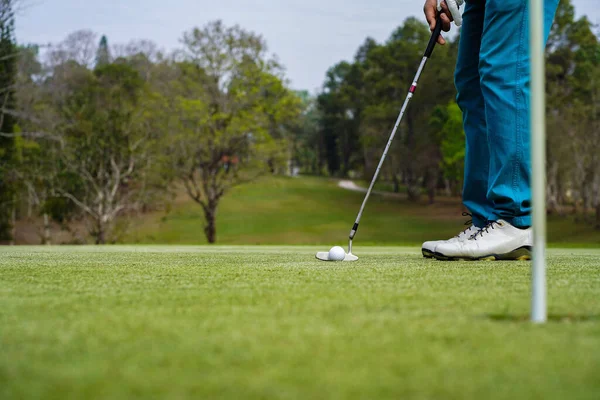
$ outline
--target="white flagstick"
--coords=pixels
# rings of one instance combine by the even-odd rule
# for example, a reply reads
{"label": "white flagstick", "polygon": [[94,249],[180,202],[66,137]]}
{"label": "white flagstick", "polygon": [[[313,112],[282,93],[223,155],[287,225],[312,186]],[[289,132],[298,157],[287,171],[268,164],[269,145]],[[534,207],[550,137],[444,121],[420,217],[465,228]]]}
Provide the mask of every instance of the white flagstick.
{"label": "white flagstick", "polygon": [[531,320],[535,323],[545,323],[547,319],[546,290],[546,200],[546,136],[545,113],[545,89],[544,24],[544,0],[529,0],[530,18],[531,80],[531,141],[532,183],[533,229],[534,238],[533,249],[532,282],[532,301]]}

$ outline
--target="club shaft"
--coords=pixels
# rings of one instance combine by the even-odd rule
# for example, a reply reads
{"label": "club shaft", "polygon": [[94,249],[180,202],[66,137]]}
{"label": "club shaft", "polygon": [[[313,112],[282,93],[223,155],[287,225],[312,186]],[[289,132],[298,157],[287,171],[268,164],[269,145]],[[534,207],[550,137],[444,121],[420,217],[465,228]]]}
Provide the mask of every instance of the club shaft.
{"label": "club shaft", "polygon": [[351,252],[351,242],[356,234],[363,213],[369,198],[371,194],[389,150],[391,146],[401,122],[407,108],[415,92],[421,74],[428,60],[426,55],[422,60],[409,91],[393,129],[383,153],[378,166],[373,177],[354,224],[349,236],[350,240],[349,248]]}

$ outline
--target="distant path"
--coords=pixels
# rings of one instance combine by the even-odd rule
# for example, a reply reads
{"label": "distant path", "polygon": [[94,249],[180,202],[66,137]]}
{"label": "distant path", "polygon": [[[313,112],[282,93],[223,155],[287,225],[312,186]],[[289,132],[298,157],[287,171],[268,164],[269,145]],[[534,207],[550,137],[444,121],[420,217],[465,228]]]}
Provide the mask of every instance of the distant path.
{"label": "distant path", "polygon": [[338,182],[338,186],[341,188],[353,191],[363,192],[367,192],[367,188],[364,188],[357,185],[354,181],[348,180],[342,180]]}
{"label": "distant path", "polygon": [[[338,186],[341,188],[352,191],[366,193],[368,189],[357,185],[354,181],[348,180],[342,180],[338,182]],[[383,196],[398,198],[406,198],[406,195],[404,194],[389,192],[375,191],[375,190],[371,193]]]}

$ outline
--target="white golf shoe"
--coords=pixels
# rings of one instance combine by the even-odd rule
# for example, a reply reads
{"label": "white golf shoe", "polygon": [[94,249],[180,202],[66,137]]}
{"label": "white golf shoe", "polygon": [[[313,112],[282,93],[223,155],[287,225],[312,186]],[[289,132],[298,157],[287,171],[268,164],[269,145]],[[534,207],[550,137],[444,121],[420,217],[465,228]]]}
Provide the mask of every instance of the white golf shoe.
{"label": "white golf shoe", "polygon": [[[425,258],[434,258],[437,246],[444,243],[453,243],[457,241],[467,240],[473,235],[479,231],[473,224],[466,229],[461,232],[456,236],[448,240],[428,241],[423,243],[422,248],[422,253]],[[470,214],[462,214],[465,216],[470,216]],[[469,220],[466,225],[472,223]]]}
{"label": "white golf shoe", "polygon": [[436,259],[441,260],[530,260],[533,241],[532,228],[520,229],[503,220],[500,220],[490,223],[466,240],[442,243],[436,246],[434,255]]}

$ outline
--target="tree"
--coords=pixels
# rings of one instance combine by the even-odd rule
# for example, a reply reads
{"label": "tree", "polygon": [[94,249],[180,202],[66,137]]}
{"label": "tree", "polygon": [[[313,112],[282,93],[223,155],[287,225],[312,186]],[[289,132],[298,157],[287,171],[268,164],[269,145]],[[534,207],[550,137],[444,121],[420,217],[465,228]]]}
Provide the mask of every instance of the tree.
{"label": "tree", "polygon": [[596,149],[600,146],[599,107],[599,96],[600,42],[594,33],[590,22],[584,16],[575,21],[575,11],[570,0],[560,2],[547,46],[548,140],[548,191],[549,211],[554,212],[561,212],[562,206],[570,204],[582,220],[589,220],[588,216],[592,209],[596,210],[596,219],[600,221],[600,163]]}
{"label": "tree", "polygon": [[33,217],[34,212],[39,212],[43,218],[43,225],[40,234],[42,244],[52,244],[52,238],[50,222],[53,214],[50,210],[50,206],[57,197],[56,186],[59,173],[58,169],[60,160],[56,152],[61,150],[53,140],[40,137],[34,139],[25,137],[18,133],[15,137],[16,156],[14,161],[15,173],[21,184],[22,196],[27,197],[27,218]]}
{"label": "tree", "polygon": [[[354,154],[361,152],[360,156],[354,155],[355,159],[364,160],[364,171],[369,180],[374,171],[414,76],[431,33],[426,25],[416,18],[409,18],[393,32],[386,43],[379,45],[368,39],[358,50],[353,67],[357,74],[347,73],[339,87],[353,88],[347,91],[349,98],[354,99],[359,114],[348,123],[358,127],[359,146],[353,150]],[[440,153],[435,129],[429,124],[434,108],[441,104],[446,105],[455,95],[451,69],[445,67],[455,62],[455,44],[451,40],[449,45],[436,50],[436,62],[429,64],[427,72],[422,75],[418,95],[413,98],[400,126],[382,173],[382,178],[391,179],[397,192],[401,183],[406,186],[410,200],[418,200],[424,186],[427,190],[432,203],[440,175]]]}
{"label": "tree", "polygon": [[438,107],[432,118],[431,123],[436,128],[441,155],[441,169],[445,177],[449,182],[451,192],[455,195],[460,195],[462,188],[462,183],[464,171],[465,145],[465,134],[463,128],[463,122],[461,110],[453,100],[445,107]]}
{"label": "tree", "polygon": [[0,134],[0,240],[8,240],[12,239],[11,228],[16,218],[16,199],[18,187],[14,168],[15,150],[15,141],[13,135],[16,120],[12,112],[15,108],[15,84],[17,72],[16,64],[17,54],[14,36],[14,25],[13,2],[9,0],[0,2]]}
{"label": "tree", "polygon": [[43,218],[43,225],[40,231],[41,243],[51,244],[52,240],[51,225],[51,215],[47,211],[47,203],[55,194],[55,186],[58,167],[56,153],[60,150],[55,140],[51,138],[44,138],[37,130],[38,124],[32,123],[33,119],[42,119],[46,108],[42,101],[42,92],[40,82],[44,75],[43,67],[38,58],[40,49],[35,45],[28,45],[18,47],[18,76],[16,82],[16,99],[17,107],[16,111],[20,116],[18,126],[14,136],[16,155],[13,161],[14,172],[20,183],[20,194],[21,204],[26,202],[26,213],[22,213],[29,219],[40,214]]}
{"label": "tree", "polygon": [[126,64],[116,63],[96,68],[93,72],[71,61],[64,65],[56,67],[51,79],[45,82],[50,107],[47,117],[39,128],[49,128],[50,133],[42,134],[38,140],[52,140],[60,146],[60,150],[56,155],[59,168],[55,190],[58,196],[68,199],[80,210],[88,223],[88,229],[98,245],[114,240],[116,221],[127,214],[138,210],[155,187],[155,178],[153,158],[158,150],[157,142],[145,125],[147,117],[144,99],[152,97],[138,73]]}
{"label": "tree", "polygon": [[285,122],[298,117],[300,101],[283,85],[280,66],[273,60],[266,57],[266,46],[262,38],[237,26],[225,27],[219,20],[200,28],[196,28],[184,34],[183,41],[185,47],[182,57],[184,61],[177,64],[179,71],[176,81],[171,85],[170,108],[165,107],[166,115],[172,136],[170,153],[174,162],[173,169],[190,197],[203,208],[205,220],[205,233],[209,243],[216,242],[216,218],[219,202],[228,190],[239,184],[253,179],[265,171],[272,170],[276,161],[285,161],[285,157],[277,155],[288,148],[282,141],[284,136],[279,130],[285,128]]}
{"label": "tree", "polygon": [[108,45],[108,39],[104,34],[101,38],[97,51],[96,56],[96,68],[102,67],[107,65],[111,63],[111,59],[110,52]]}
{"label": "tree", "polygon": [[293,134],[291,139],[293,158],[293,168],[298,168],[299,172],[317,175],[321,173],[325,162],[324,148],[319,125],[320,117],[320,111],[317,104],[317,99],[309,94],[307,91],[296,92],[302,102],[301,114],[293,130]]}
{"label": "tree", "polygon": [[360,158],[356,156],[360,154],[359,130],[362,111],[361,93],[362,89],[362,73],[361,66],[357,63],[340,62],[328,71],[323,93],[318,98],[318,103],[321,111],[322,121],[322,131],[328,164],[330,173],[345,176],[355,167]]}
{"label": "tree", "polygon": [[49,47],[45,64],[40,65],[37,60],[37,49],[34,45],[23,48],[19,58],[19,103],[17,113],[21,118],[20,127],[23,131],[16,134],[18,156],[12,164],[22,185],[22,198],[27,200],[27,215],[32,216],[34,212],[43,217],[42,242],[51,243],[51,219],[73,233],[69,222],[75,218],[85,220],[89,232],[98,244],[116,240],[126,227],[128,216],[137,211],[155,209],[161,206],[168,176],[163,167],[165,160],[159,151],[158,143],[167,132],[156,129],[156,94],[150,90],[148,71],[154,68],[144,53],[150,46],[137,46],[137,42],[127,46],[128,58],[118,58],[109,64],[97,65],[89,61],[95,33],[87,31],[79,31],[70,35],[58,45]]}
{"label": "tree", "polygon": [[365,108],[368,104],[364,98],[366,81],[365,76],[366,64],[373,52],[378,50],[378,44],[371,38],[367,38],[357,51],[352,63],[343,61],[328,69],[322,91],[317,98],[322,137],[329,174],[347,176],[350,172],[361,168],[363,161],[362,147],[360,130],[364,115]]}
{"label": "tree", "polygon": [[70,34],[61,42],[55,45],[50,46],[47,56],[49,65],[51,68],[65,64],[69,62],[74,62],[81,66],[88,68],[93,68],[97,51],[97,34],[89,30],[79,30]]}
{"label": "tree", "polygon": [[327,73],[323,93],[320,94],[317,100],[321,113],[321,129],[328,169],[331,175],[337,174],[342,168],[342,164],[340,146],[340,139],[346,120],[349,116],[346,112],[342,91],[342,86],[351,67],[350,63],[346,62],[341,62],[330,68]]}

